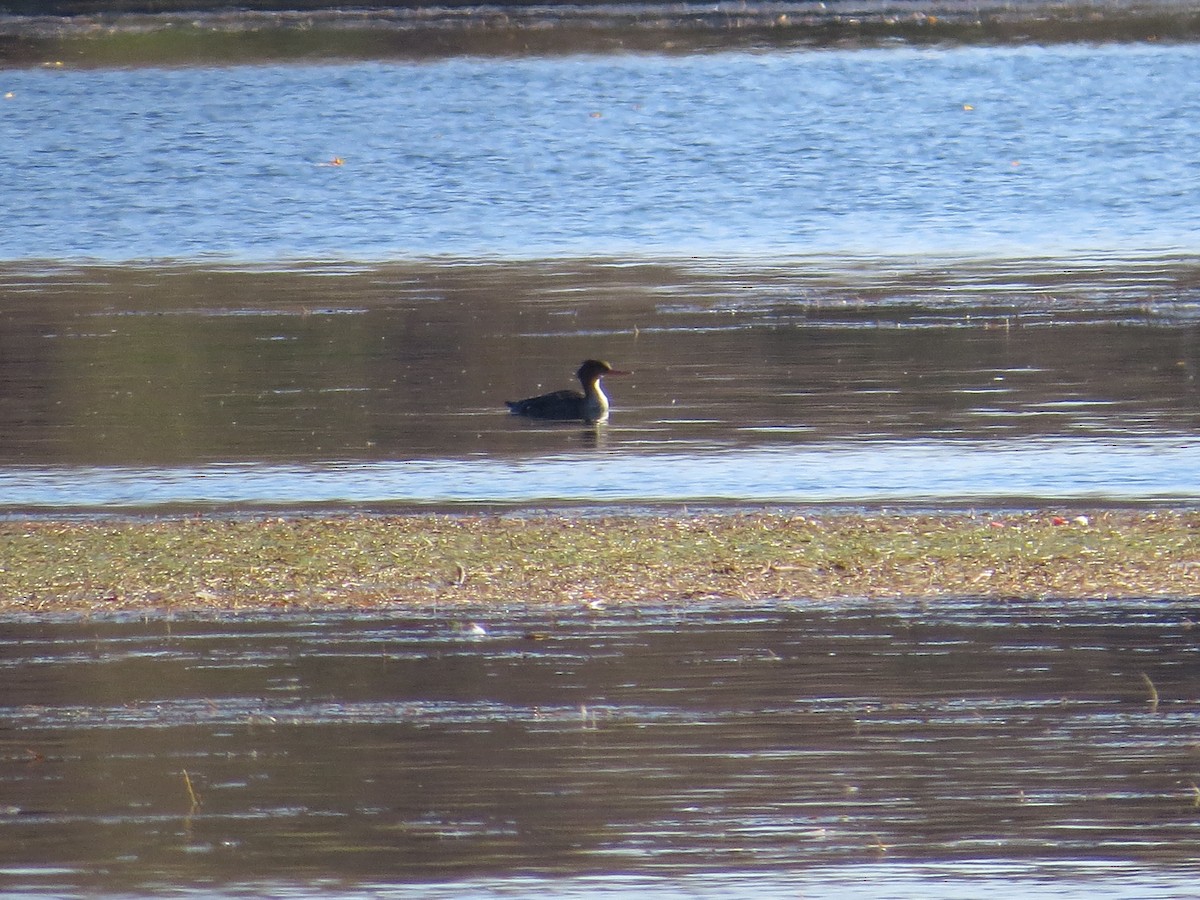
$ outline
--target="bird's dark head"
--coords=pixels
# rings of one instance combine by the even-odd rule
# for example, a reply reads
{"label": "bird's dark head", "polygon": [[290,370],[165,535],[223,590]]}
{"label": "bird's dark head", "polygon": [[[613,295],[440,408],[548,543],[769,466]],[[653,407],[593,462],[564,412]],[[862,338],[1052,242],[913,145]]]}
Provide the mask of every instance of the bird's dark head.
{"label": "bird's dark head", "polygon": [[608,374],[617,375],[630,374],[623,371],[615,369],[607,362],[595,359],[588,359],[583,362],[576,373],[577,378],[586,385]]}

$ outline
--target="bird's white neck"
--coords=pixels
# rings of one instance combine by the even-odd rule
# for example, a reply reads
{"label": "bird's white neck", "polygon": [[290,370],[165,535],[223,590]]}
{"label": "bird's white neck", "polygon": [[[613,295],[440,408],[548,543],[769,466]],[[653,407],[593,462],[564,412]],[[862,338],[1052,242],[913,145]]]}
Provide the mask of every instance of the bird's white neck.
{"label": "bird's white neck", "polygon": [[609,402],[600,385],[599,380],[585,387],[584,412],[584,417],[586,421],[593,423],[603,422],[607,419],[609,410]]}

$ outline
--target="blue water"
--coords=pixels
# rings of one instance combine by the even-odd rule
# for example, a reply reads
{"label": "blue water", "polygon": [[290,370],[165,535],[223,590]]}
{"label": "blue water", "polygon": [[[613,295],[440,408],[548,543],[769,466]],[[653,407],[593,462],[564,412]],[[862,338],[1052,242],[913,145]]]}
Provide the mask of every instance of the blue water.
{"label": "blue water", "polygon": [[1141,252],[1200,252],[1200,179],[1192,152],[1200,145],[1200,48],[1187,44],[719,53],[679,57],[621,55],[383,63],[71,71],[67,68],[8,70],[0,75],[0,166],[5,172],[1,260],[322,259],[387,260],[434,256],[510,258],[688,256],[713,260],[780,253],[1090,257]]}
{"label": "blue water", "polygon": [[[495,898],[536,897],[549,893],[558,898],[583,898],[603,900],[635,900],[649,896],[666,900],[738,900],[751,897],[799,897],[829,900],[981,900],[994,896],[1049,900],[1087,896],[1096,900],[1144,900],[1153,881],[1153,896],[1159,900],[1180,900],[1194,896],[1193,871],[1158,870],[1149,875],[1137,864],[1117,863],[1095,866],[1072,864],[1021,865],[1005,861],[959,864],[896,864],[881,861],[875,864],[806,868],[784,873],[713,872],[673,878],[619,875],[548,879],[533,877],[497,879],[415,886],[372,885],[369,894],[382,900],[440,900],[444,898],[487,900]],[[256,895],[265,898],[306,896],[294,887],[264,885]],[[363,896],[360,892],[322,891],[322,896],[338,900]],[[231,895],[204,892],[204,896],[226,897]]]}
{"label": "blue water", "polygon": [[1134,502],[1194,503],[1199,500],[1195,441],[1184,439],[1118,443],[1044,439],[1007,442],[872,442],[709,452],[690,455],[600,451],[519,459],[460,458],[384,462],[338,461],[304,465],[254,463],[183,467],[10,467],[0,470],[0,509],[114,510],[164,506],[205,507],[301,506],[330,504],[435,506],[585,502],[612,504],[734,502],[768,503],[936,504],[1002,504],[1032,500],[1055,503]]}
{"label": "blue water", "polygon": [[[788,873],[719,871],[682,876],[586,875],[574,877],[515,876],[425,884],[382,883],[342,888],[335,879],[320,879],[315,884],[260,882],[231,887],[165,885],[152,892],[69,892],[57,883],[72,872],[50,868],[0,870],[0,876],[20,880],[24,889],[17,896],[102,896],[115,900],[129,900],[149,896],[222,900],[253,897],[257,900],[306,900],[312,896],[335,900],[355,900],[367,896],[381,900],[493,900],[551,896],[565,900],[634,900],[651,896],[665,900],[741,900],[745,898],[798,896],[815,900],[983,900],[994,896],[1049,900],[1086,897],[1095,900],[1186,900],[1195,896],[1195,872],[1187,868],[1148,870],[1137,863],[1117,862],[1107,865],[1083,865],[1075,863],[1023,864],[1004,860],[966,863],[899,864],[884,861],[874,864],[802,868]],[[51,888],[42,893],[37,886],[44,882]]]}

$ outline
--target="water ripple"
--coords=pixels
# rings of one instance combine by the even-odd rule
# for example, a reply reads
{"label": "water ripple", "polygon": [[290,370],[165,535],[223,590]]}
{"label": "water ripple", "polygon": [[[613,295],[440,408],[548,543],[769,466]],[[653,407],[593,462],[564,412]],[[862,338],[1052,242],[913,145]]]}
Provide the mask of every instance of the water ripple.
{"label": "water ripple", "polygon": [[633,503],[725,501],[782,503],[977,502],[1022,500],[1115,502],[1150,501],[1194,502],[1200,498],[1200,485],[1194,477],[1195,442],[1184,437],[1119,442],[1055,439],[1001,442],[909,441],[869,441],[807,446],[719,450],[687,454],[596,452],[529,458],[474,458],[296,464],[252,462],[189,467],[8,467],[0,471],[0,503],[9,510],[134,509],[177,505],[255,507],[337,504],[430,505],[566,502]]}

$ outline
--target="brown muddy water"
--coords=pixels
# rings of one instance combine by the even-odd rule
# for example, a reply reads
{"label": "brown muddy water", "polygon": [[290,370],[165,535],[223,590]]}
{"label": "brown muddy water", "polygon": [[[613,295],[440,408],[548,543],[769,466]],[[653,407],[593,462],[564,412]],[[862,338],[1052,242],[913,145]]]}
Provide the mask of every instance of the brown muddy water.
{"label": "brown muddy water", "polygon": [[1028,896],[1190,896],[1199,869],[1200,771],[1196,603],[1004,603],[966,600],[937,603],[782,603],[757,607],[435,610],[402,614],[5,621],[0,629],[0,885],[7,896],[620,896],[663,890],[670,896],[980,896],[998,888]]}
{"label": "brown muddy water", "polygon": [[[1194,502],[1200,497],[1195,456],[1200,345],[1195,303],[1200,276],[1191,260],[1156,257],[1064,265],[1061,261],[797,258],[769,263],[566,260],[521,263],[446,261],[370,266],[315,264],[274,269],[184,266],[62,268],[10,267],[0,278],[0,505],[11,511],[356,505],[386,508],[464,504],[767,502],[827,503]],[[579,360],[600,356],[635,374],[607,380],[614,413],[600,429],[531,423],[507,415],[503,401],[569,385]]]}

